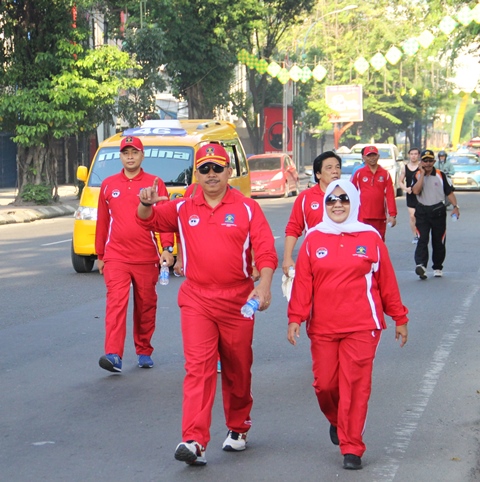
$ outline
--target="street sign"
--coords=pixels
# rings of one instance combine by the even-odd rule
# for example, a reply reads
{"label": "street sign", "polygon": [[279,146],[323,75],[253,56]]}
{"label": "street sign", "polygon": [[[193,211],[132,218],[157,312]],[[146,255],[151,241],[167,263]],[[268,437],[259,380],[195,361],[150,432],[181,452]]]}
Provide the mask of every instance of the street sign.
{"label": "street sign", "polygon": [[330,115],[330,121],[334,123],[353,122],[359,122],[363,121],[363,102],[362,85],[337,85],[335,86],[326,86],[325,95],[326,103],[333,112]]}

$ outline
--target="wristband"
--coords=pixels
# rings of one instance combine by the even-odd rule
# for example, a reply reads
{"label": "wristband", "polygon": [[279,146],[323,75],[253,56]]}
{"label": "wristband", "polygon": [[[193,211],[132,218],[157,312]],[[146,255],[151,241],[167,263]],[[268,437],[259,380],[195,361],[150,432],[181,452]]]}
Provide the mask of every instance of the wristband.
{"label": "wristband", "polygon": [[140,201],[141,204],[146,207],[151,207],[154,205],[152,204],[145,203],[142,201]]}

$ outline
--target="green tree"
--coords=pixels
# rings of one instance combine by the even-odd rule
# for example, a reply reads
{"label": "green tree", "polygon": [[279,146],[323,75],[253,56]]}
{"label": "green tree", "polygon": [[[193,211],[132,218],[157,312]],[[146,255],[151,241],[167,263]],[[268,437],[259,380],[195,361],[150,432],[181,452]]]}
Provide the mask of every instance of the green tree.
{"label": "green tree", "polygon": [[26,186],[43,184],[50,188],[54,198],[58,197],[56,174],[57,164],[52,146],[53,140],[76,134],[80,131],[91,131],[103,121],[110,121],[115,111],[115,103],[119,90],[140,85],[141,81],[128,76],[128,71],[138,67],[127,55],[114,47],[104,46],[91,50],[83,46],[88,32],[84,7],[88,6],[86,2],[76,2],[78,14],[75,27],[72,12],[73,1],[65,0],[20,0],[0,3],[1,32],[4,39],[3,47],[0,51],[0,126],[3,131],[14,133],[13,141],[18,145],[17,159],[19,198]]}
{"label": "green tree", "polygon": [[[390,139],[398,132],[406,132],[411,135],[410,127],[412,123],[429,121],[434,107],[442,103],[448,94],[445,79],[445,68],[439,63],[441,50],[437,42],[427,49],[421,49],[412,57],[404,56],[397,65],[388,64],[377,72],[371,67],[364,75],[358,74],[353,67],[355,60],[361,56],[369,60],[378,52],[386,53],[392,46],[401,47],[404,41],[411,37],[417,37],[428,24],[428,9],[424,3],[400,1],[393,3],[388,0],[379,0],[374,4],[363,1],[356,9],[333,16],[326,15],[335,8],[342,8],[343,4],[319,0],[315,9],[317,17],[321,19],[305,40],[305,56],[298,60],[301,66],[304,62],[312,68],[319,61],[328,71],[326,78],[320,84],[312,81],[305,85],[299,85],[298,93],[307,109],[304,125],[319,138],[333,126],[328,121],[331,112],[324,101],[325,85],[359,84],[363,86],[364,100],[364,119],[362,123],[355,123],[344,136],[351,143],[373,139],[378,142]],[[290,42],[284,44],[285,50],[296,44],[291,37],[299,39],[304,30],[289,32]]]}
{"label": "green tree", "polygon": [[142,67],[133,71],[132,77],[142,81],[141,85],[127,89],[118,99],[118,114],[125,119],[131,127],[141,124],[145,118],[154,116],[156,112],[156,93],[164,91],[167,86],[159,68],[166,62],[163,48],[164,42],[164,35],[161,29],[152,25],[148,25],[140,29],[128,28],[124,38],[123,51],[128,53]]}

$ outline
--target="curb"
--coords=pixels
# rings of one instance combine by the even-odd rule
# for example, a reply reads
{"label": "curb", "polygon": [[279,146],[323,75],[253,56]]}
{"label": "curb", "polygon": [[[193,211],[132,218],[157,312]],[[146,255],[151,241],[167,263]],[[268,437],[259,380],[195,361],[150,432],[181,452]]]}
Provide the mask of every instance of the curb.
{"label": "curb", "polygon": [[13,206],[11,210],[0,211],[0,225],[3,225],[17,223],[26,223],[35,221],[41,219],[45,219],[59,217],[69,215],[75,213],[76,207],[65,204],[66,205],[37,207],[33,208],[23,208],[17,209]]}

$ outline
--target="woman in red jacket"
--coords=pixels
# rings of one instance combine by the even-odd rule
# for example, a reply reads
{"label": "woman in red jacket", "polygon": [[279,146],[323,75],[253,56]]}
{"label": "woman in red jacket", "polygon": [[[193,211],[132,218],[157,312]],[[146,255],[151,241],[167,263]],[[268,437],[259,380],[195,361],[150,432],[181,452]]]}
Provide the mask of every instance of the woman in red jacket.
{"label": "woman in red jacket", "polygon": [[296,269],[296,275],[288,308],[288,341],[294,346],[299,335],[301,322],[307,320],[307,333],[311,342],[314,380],[313,384],[320,408],[330,423],[330,438],[335,445],[339,445],[344,458],[343,467],[347,469],[362,469],[361,458],[366,448],[362,438],[370,395],[373,363],[382,330],[386,328],[384,312],[393,318],[396,324],[395,336],[402,347],[407,341],[407,310],[402,303],[396,278],[386,246],[374,228],[358,221],[359,193],[350,181],[338,180],[332,182],[325,191],[323,221],[309,231],[299,253]]}

